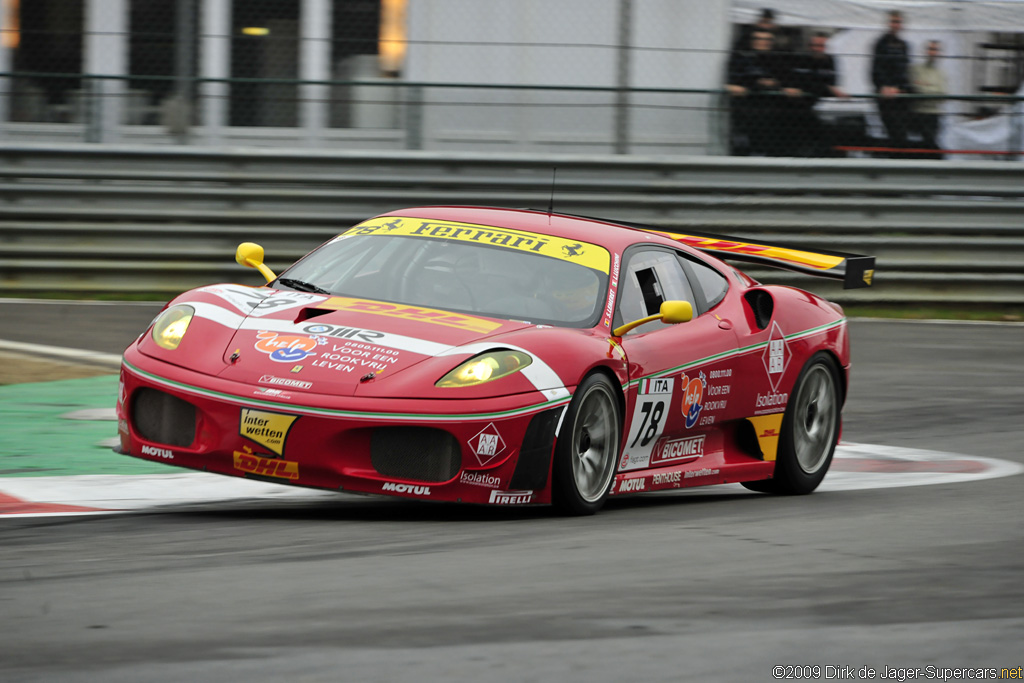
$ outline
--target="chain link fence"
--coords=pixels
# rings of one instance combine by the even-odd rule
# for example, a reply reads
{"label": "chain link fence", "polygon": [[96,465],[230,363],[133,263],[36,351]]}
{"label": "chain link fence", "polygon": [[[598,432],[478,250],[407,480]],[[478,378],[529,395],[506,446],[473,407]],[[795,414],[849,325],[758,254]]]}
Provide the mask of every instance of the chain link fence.
{"label": "chain link fence", "polygon": [[[713,154],[822,157],[873,156],[912,158],[1020,158],[1022,118],[1021,87],[1024,82],[1024,2],[836,0],[824,4],[791,0],[483,0],[0,0],[0,133],[8,139],[211,144],[262,144],[407,149],[644,154]],[[891,24],[893,9],[901,10],[899,27]]]}

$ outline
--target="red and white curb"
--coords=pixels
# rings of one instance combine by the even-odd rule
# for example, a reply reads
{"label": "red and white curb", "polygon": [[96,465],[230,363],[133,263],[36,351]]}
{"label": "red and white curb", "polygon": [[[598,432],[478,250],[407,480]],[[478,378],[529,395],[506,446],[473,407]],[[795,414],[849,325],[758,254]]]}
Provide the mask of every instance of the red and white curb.
{"label": "red and white curb", "polygon": [[[241,505],[298,504],[338,499],[339,493],[307,489],[197,472],[160,475],[87,475],[77,476],[0,478],[0,517],[106,514],[139,511],[178,511],[184,508],[215,509]],[[917,449],[849,443],[839,444],[831,469],[818,491],[831,492],[913,486],[961,483],[1015,475],[1024,472],[1024,465],[1006,460]],[[687,493],[709,494],[744,491],[738,484],[687,489]]]}

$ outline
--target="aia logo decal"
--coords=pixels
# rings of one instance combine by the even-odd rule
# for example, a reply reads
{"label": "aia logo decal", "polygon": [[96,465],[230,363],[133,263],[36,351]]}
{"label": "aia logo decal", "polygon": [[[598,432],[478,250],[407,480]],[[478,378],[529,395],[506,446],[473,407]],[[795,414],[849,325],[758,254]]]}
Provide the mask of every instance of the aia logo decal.
{"label": "aia logo decal", "polygon": [[276,362],[289,363],[300,361],[314,354],[313,351],[317,346],[327,344],[327,339],[315,336],[311,337],[295,335],[281,335],[275,332],[265,331],[260,331],[257,335],[258,340],[255,346],[256,350],[269,354],[271,360]]}
{"label": "aia logo decal", "polygon": [[703,406],[704,391],[707,381],[704,373],[700,372],[698,376],[692,379],[688,378],[685,374],[681,376],[682,397],[681,406],[682,413],[685,417],[685,428],[692,428],[697,422]]}
{"label": "aia logo decal", "polygon": [[565,256],[572,258],[573,257],[581,256],[584,252],[583,245],[579,243],[577,243],[570,245],[564,245],[561,249]]}
{"label": "aia logo decal", "polygon": [[477,457],[478,462],[481,466],[485,466],[492,461],[505,450],[505,443],[494,424],[490,424],[469,440],[469,446]]}

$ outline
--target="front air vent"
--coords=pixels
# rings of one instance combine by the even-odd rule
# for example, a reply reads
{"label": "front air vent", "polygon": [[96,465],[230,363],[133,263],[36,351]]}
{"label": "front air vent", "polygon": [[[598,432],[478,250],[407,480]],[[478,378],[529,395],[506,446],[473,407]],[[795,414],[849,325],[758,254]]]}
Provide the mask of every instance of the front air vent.
{"label": "front air vent", "polygon": [[459,445],[454,436],[443,430],[424,427],[385,427],[375,429],[371,437],[371,462],[376,471],[383,476],[407,480],[437,483],[451,480],[461,470],[461,454]]}
{"label": "front air vent", "polygon": [[328,313],[337,312],[333,309],[327,309],[312,307],[307,307],[300,310],[294,322],[299,323]]}
{"label": "front air vent", "polygon": [[179,447],[189,447],[195,439],[196,411],[192,404],[159,390],[144,388],[135,393],[132,406],[131,417],[136,432],[144,439],[152,442]]}

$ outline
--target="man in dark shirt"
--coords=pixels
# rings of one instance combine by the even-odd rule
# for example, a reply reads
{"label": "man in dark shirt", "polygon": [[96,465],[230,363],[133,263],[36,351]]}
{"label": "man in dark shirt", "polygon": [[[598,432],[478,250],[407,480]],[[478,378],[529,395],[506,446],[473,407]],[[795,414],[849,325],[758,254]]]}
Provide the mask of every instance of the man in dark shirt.
{"label": "man in dark shirt", "polygon": [[897,148],[906,147],[909,112],[907,101],[899,96],[911,92],[909,72],[909,53],[907,43],[897,35],[902,27],[902,12],[892,10],[889,14],[889,31],[878,39],[874,47],[872,67],[872,79],[878,94],[877,107],[888,137],[889,146]]}
{"label": "man in dark shirt", "polygon": [[729,61],[726,89],[730,97],[733,122],[733,153],[763,156],[780,156],[784,154],[787,146],[778,129],[782,107],[782,72],[779,56],[772,51],[773,33],[763,30],[754,30],[751,35],[749,48],[733,51]]}
{"label": "man in dark shirt", "polygon": [[811,37],[808,52],[795,56],[792,63],[787,92],[795,91],[798,95],[791,102],[792,115],[789,124],[794,142],[794,156],[832,156],[831,145],[825,128],[815,112],[815,106],[822,97],[847,97],[846,93],[837,85],[838,75],[833,57],[826,52],[828,37],[826,33],[818,32]]}

